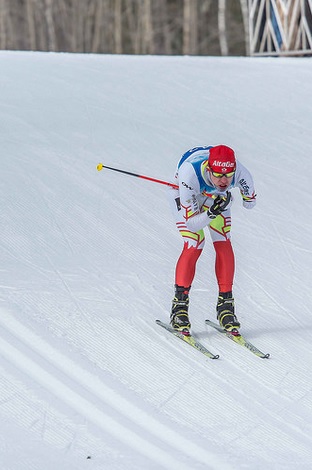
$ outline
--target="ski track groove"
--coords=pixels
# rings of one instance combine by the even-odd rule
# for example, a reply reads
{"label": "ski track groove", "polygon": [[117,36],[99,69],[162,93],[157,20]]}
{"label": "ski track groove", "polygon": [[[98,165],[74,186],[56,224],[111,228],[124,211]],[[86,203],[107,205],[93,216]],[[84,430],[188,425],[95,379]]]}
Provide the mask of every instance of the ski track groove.
{"label": "ski track groove", "polygon": [[[159,465],[163,468],[171,470],[189,470],[189,464],[183,463],[182,458],[190,459],[194,467],[209,469],[221,468],[229,470],[228,466],[221,458],[217,458],[201,447],[187,440],[170,428],[148,414],[108,387],[97,377],[76,364],[66,356],[54,348],[11,315],[1,309],[0,324],[22,344],[22,349],[11,344],[2,337],[0,343],[1,354],[11,363],[64,402],[99,428]],[[101,409],[101,404],[108,405],[131,422],[136,424],[138,430],[134,431],[126,425],[120,423]],[[40,363],[42,359],[53,366],[54,374],[51,367],[46,370]],[[148,438],[148,434],[153,434],[156,439],[155,444]],[[63,373],[69,380],[69,384],[62,380]],[[33,359],[33,351],[39,356],[39,360]],[[81,388],[88,393],[75,392]],[[177,458],[173,457],[173,453],[181,457]],[[99,406],[94,404],[100,402]],[[210,463],[209,468],[206,462]]]}
{"label": "ski track groove", "polygon": [[[244,364],[264,360],[252,356],[251,353],[221,337],[216,336],[215,344],[206,346],[215,352],[220,353],[220,359],[215,361],[201,357],[200,353],[194,351],[192,356],[188,354],[186,349],[188,345],[183,345],[175,344],[174,349],[181,354],[182,346],[185,346],[184,353],[187,362],[195,362],[197,366],[214,376],[214,380],[220,384],[220,388],[227,387],[231,387],[231,396],[239,403],[247,403],[251,396],[258,405],[253,411],[257,410],[257,415],[260,422],[264,420],[286,437],[294,437],[295,441],[300,441],[309,449],[311,448],[312,438],[308,437],[300,425],[306,417],[304,410],[301,415],[293,413],[298,424],[292,424],[290,420],[285,420],[283,416],[289,416],[289,406],[293,405],[290,399],[282,396],[261,382],[254,378],[244,370]],[[233,368],[238,369],[240,373],[237,377],[242,386],[230,385],[228,379],[228,364],[233,371]],[[225,358],[227,364],[224,370],[222,366],[215,369],[214,363],[222,362]],[[266,396],[270,396],[269,406],[263,401]],[[147,325],[152,329],[157,332],[158,326]],[[232,359],[226,359],[226,354],[232,355]],[[245,377],[247,381],[242,382],[242,373]],[[274,400],[268,393],[274,392]],[[165,333],[160,332],[158,333],[165,337]],[[242,358],[235,363],[236,358]],[[263,362],[262,366],[265,367],[266,362]],[[257,395],[253,392],[257,389]],[[147,324],[143,319],[143,323]]]}

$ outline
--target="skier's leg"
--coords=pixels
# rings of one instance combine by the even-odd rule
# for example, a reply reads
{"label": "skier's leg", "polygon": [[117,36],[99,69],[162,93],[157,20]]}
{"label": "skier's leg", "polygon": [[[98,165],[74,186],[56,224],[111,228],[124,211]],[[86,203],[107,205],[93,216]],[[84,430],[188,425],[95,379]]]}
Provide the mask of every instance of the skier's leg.
{"label": "skier's leg", "polygon": [[175,295],[172,303],[171,318],[171,323],[174,328],[182,330],[186,330],[190,328],[190,324],[188,316],[189,297],[189,293],[195,274],[197,261],[202,252],[205,242],[204,231],[192,232],[187,229],[179,204],[178,191],[176,191],[175,198],[172,198],[171,205],[175,218],[177,227],[184,241],[184,245],[181,253],[176,265],[175,274]]}
{"label": "skier's leg", "polygon": [[216,254],[215,269],[216,276],[219,288],[219,294],[217,304],[217,315],[220,325],[227,330],[231,330],[240,326],[234,312],[234,300],[232,291],[235,268],[235,258],[230,238],[231,222],[231,216],[230,209],[228,209],[211,222],[209,229]]}
{"label": "skier's leg", "polygon": [[235,267],[235,258],[230,238],[223,241],[216,241],[213,243],[216,255],[215,262],[215,271],[220,293],[221,292],[227,292],[232,291],[234,277]]}

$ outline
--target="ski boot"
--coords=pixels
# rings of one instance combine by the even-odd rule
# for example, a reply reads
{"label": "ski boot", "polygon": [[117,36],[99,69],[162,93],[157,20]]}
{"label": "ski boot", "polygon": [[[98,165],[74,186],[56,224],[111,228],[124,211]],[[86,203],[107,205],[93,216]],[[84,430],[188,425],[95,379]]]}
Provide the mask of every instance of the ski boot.
{"label": "ski boot", "polygon": [[233,333],[237,332],[240,327],[240,324],[234,312],[234,300],[231,290],[230,292],[220,293],[219,294],[216,310],[217,310],[217,318],[221,327],[227,331]]}
{"label": "ski boot", "polygon": [[187,288],[180,286],[175,285],[175,296],[172,302],[172,309],[170,319],[170,323],[173,329],[177,330],[186,335],[190,335],[189,331],[191,327],[190,322],[188,317],[189,297],[189,292],[190,288]]}

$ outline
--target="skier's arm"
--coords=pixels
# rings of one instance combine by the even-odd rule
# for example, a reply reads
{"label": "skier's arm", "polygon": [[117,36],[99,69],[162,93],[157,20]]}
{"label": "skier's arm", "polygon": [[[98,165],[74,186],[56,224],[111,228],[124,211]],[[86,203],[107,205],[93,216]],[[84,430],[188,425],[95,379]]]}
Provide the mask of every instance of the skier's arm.
{"label": "skier's arm", "polygon": [[198,201],[197,195],[200,194],[200,189],[198,180],[193,168],[192,165],[186,162],[181,167],[179,170],[179,192],[181,208],[187,229],[193,232],[197,232],[207,226],[212,220],[208,218],[207,211],[203,211]]}
{"label": "skier's arm", "polygon": [[254,207],[256,203],[256,196],[253,179],[250,172],[242,164],[238,162],[237,166],[236,181],[237,181],[236,185],[240,190],[243,201],[243,206],[248,209],[250,209]]}

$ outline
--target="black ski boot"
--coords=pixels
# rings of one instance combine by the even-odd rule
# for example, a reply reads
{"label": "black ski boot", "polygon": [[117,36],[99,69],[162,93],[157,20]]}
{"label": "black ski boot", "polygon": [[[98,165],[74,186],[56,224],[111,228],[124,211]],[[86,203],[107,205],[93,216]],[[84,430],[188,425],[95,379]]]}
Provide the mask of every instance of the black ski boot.
{"label": "black ski boot", "polygon": [[191,327],[188,316],[189,298],[189,293],[190,287],[186,288],[181,286],[175,285],[175,296],[172,302],[172,309],[170,319],[170,323],[173,328],[185,334],[188,334]]}
{"label": "black ski boot", "polygon": [[217,310],[217,318],[221,327],[226,330],[230,332],[236,330],[240,328],[240,324],[234,312],[234,300],[231,290],[230,292],[220,293],[219,294],[216,310]]}

